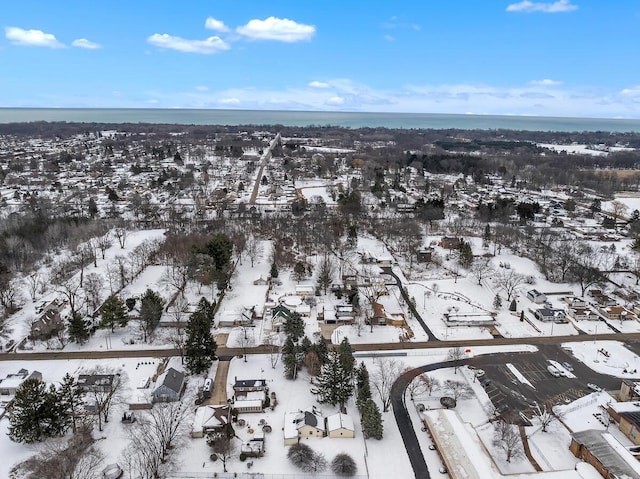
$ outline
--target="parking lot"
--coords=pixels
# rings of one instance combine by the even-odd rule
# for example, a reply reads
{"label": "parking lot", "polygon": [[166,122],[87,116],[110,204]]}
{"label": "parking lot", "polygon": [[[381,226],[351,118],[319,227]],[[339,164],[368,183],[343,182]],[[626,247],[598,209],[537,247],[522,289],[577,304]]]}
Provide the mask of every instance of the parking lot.
{"label": "parking lot", "polygon": [[[542,346],[536,353],[514,353],[509,362],[512,366],[508,367],[502,358],[500,361],[490,355],[477,357],[470,362],[473,366],[483,369],[485,373],[480,380],[497,413],[518,424],[526,424],[523,415],[530,418],[533,414],[537,404],[551,406],[569,403],[592,392],[586,387],[589,382],[597,384],[606,389],[619,389],[621,380],[598,374],[577,361],[558,346]],[[567,362],[574,371],[562,371],[572,377],[554,377],[548,368],[552,364],[550,360],[561,364]]]}

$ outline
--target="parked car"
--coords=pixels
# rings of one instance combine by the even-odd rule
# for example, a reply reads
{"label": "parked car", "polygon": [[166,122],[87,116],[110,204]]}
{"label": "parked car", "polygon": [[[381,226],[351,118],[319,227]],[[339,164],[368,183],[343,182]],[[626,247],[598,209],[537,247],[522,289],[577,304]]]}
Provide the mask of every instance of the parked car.
{"label": "parked car", "polygon": [[443,466],[439,468],[439,472],[442,474],[447,474],[448,471],[447,471],[446,467]]}
{"label": "parked car", "polygon": [[593,383],[587,383],[587,388],[595,392],[598,392],[602,391],[602,388],[597,385]]}
{"label": "parked car", "polygon": [[549,365],[547,368],[548,372],[553,376],[555,377],[559,377],[563,376],[559,369],[558,369],[552,365]]}
{"label": "parked car", "polygon": [[565,369],[571,372],[573,372],[574,368],[573,367],[570,363],[566,362],[563,362],[562,365]]}
{"label": "parked car", "polygon": [[436,450],[436,448],[434,444],[429,444],[428,449],[431,450]]}

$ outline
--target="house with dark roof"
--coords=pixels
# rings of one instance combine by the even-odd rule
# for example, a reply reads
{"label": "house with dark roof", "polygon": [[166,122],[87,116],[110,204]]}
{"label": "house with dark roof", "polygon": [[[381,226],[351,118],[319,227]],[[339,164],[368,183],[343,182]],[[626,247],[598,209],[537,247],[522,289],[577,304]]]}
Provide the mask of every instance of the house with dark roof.
{"label": "house with dark roof", "polygon": [[82,392],[108,392],[112,390],[114,382],[115,376],[114,374],[80,374],[77,381],[79,390]]}
{"label": "house with dark roof", "polygon": [[292,445],[298,443],[300,438],[317,437],[326,437],[325,423],[325,419],[314,410],[313,412],[309,411],[301,411],[289,413],[285,413],[284,426],[284,445]]}
{"label": "house with dark roof", "polygon": [[233,387],[235,397],[239,397],[246,396],[249,392],[260,391],[268,392],[268,387],[265,379],[254,379],[238,380],[237,377],[233,379],[235,380]]}
{"label": "house with dark roof", "polygon": [[640,445],[640,410],[635,410],[631,411],[619,412],[619,430],[636,445]]}
{"label": "house with dark roof", "polygon": [[185,383],[185,373],[177,370],[172,367],[170,367],[156,379],[156,386],[152,394],[153,402],[173,402],[179,400]]}

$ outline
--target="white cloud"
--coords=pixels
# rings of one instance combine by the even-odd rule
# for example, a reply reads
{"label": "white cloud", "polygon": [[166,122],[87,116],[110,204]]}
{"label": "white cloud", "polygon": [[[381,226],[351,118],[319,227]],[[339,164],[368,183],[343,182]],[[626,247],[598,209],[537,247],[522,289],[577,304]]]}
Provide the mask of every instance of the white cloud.
{"label": "white cloud", "polygon": [[524,0],[518,3],[510,4],[505,10],[509,12],[521,12],[530,13],[534,12],[553,13],[570,12],[578,9],[578,5],[571,4],[571,0],[558,0],[551,3],[537,2],[533,2],[529,0]]}
{"label": "white cloud", "polygon": [[317,81],[311,81],[308,85],[309,87],[314,88],[322,88],[322,89],[331,87],[330,86],[330,84],[325,82]]}
{"label": "white cloud", "polygon": [[330,105],[341,105],[345,103],[345,99],[339,96],[334,96],[327,99],[326,103]]}
{"label": "white cloud", "polygon": [[220,32],[228,32],[229,28],[223,22],[212,17],[208,17],[205,22],[205,28],[208,29]]}
{"label": "white cloud", "polygon": [[5,27],[5,36],[13,45],[28,46],[32,46],[54,48],[63,48],[66,46],[59,42],[53,34],[46,33],[40,30],[36,30],[32,29],[28,30],[16,27]]}
{"label": "white cloud", "polygon": [[544,86],[557,86],[562,84],[563,82],[561,81],[549,79],[544,79],[540,80],[533,80],[529,83],[533,85]]}
{"label": "white cloud", "polygon": [[396,39],[391,35],[387,35],[389,34],[385,35],[384,34],[384,39],[387,41],[392,42]]}
{"label": "white cloud", "polygon": [[195,90],[203,92],[206,91],[207,91],[210,89],[206,86],[197,86],[196,85]]}
{"label": "white cloud", "polygon": [[634,97],[636,96],[640,96],[640,85],[636,85],[636,86],[631,87],[621,90],[621,95]]}
{"label": "white cloud", "polygon": [[288,19],[282,19],[274,17],[270,17],[264,20],[253,19],[243,26],[237,28],[236,31],[240,34],[254,40],[270,40],[286,42],[294,42],[308,40],[312,38],[316,31],[316,27],[312,25],[301,24]]}
{"label": "white cloud", "polygon": [[160,48],[171,49],[183,52],[206,54],[212,54],[229,49],[230,45],[215,35],[204,40],[190,40],[179,37],[166,34],[159,34],[155,33],[147,38],[147,42]]}
{"label": "white cloud", "polygon": [[72,46],[80,48],[89,49],[98,49],[102,46],[94,42],[88,40],[84,38],[79,38],[81,39],[77,39],[72,42]]}
{"label": "white cloud", "polygon": [[232,97],[230,98],[225,98],[218,100],[219,103],[227,105],[236,105],[240,103],[240,101],[238,98]]}

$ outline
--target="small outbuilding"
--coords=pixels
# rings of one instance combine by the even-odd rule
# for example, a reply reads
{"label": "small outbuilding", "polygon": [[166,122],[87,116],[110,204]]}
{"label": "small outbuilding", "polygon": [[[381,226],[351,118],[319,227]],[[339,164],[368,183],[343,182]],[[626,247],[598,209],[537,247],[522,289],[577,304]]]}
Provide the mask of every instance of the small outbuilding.
{"label": "small outbuilding", "polygon": [[352,418],[345,414],[337,413],[327,417],[325,421],[326,429],[328,436],[332,438],[355,438],[355,429]]}

